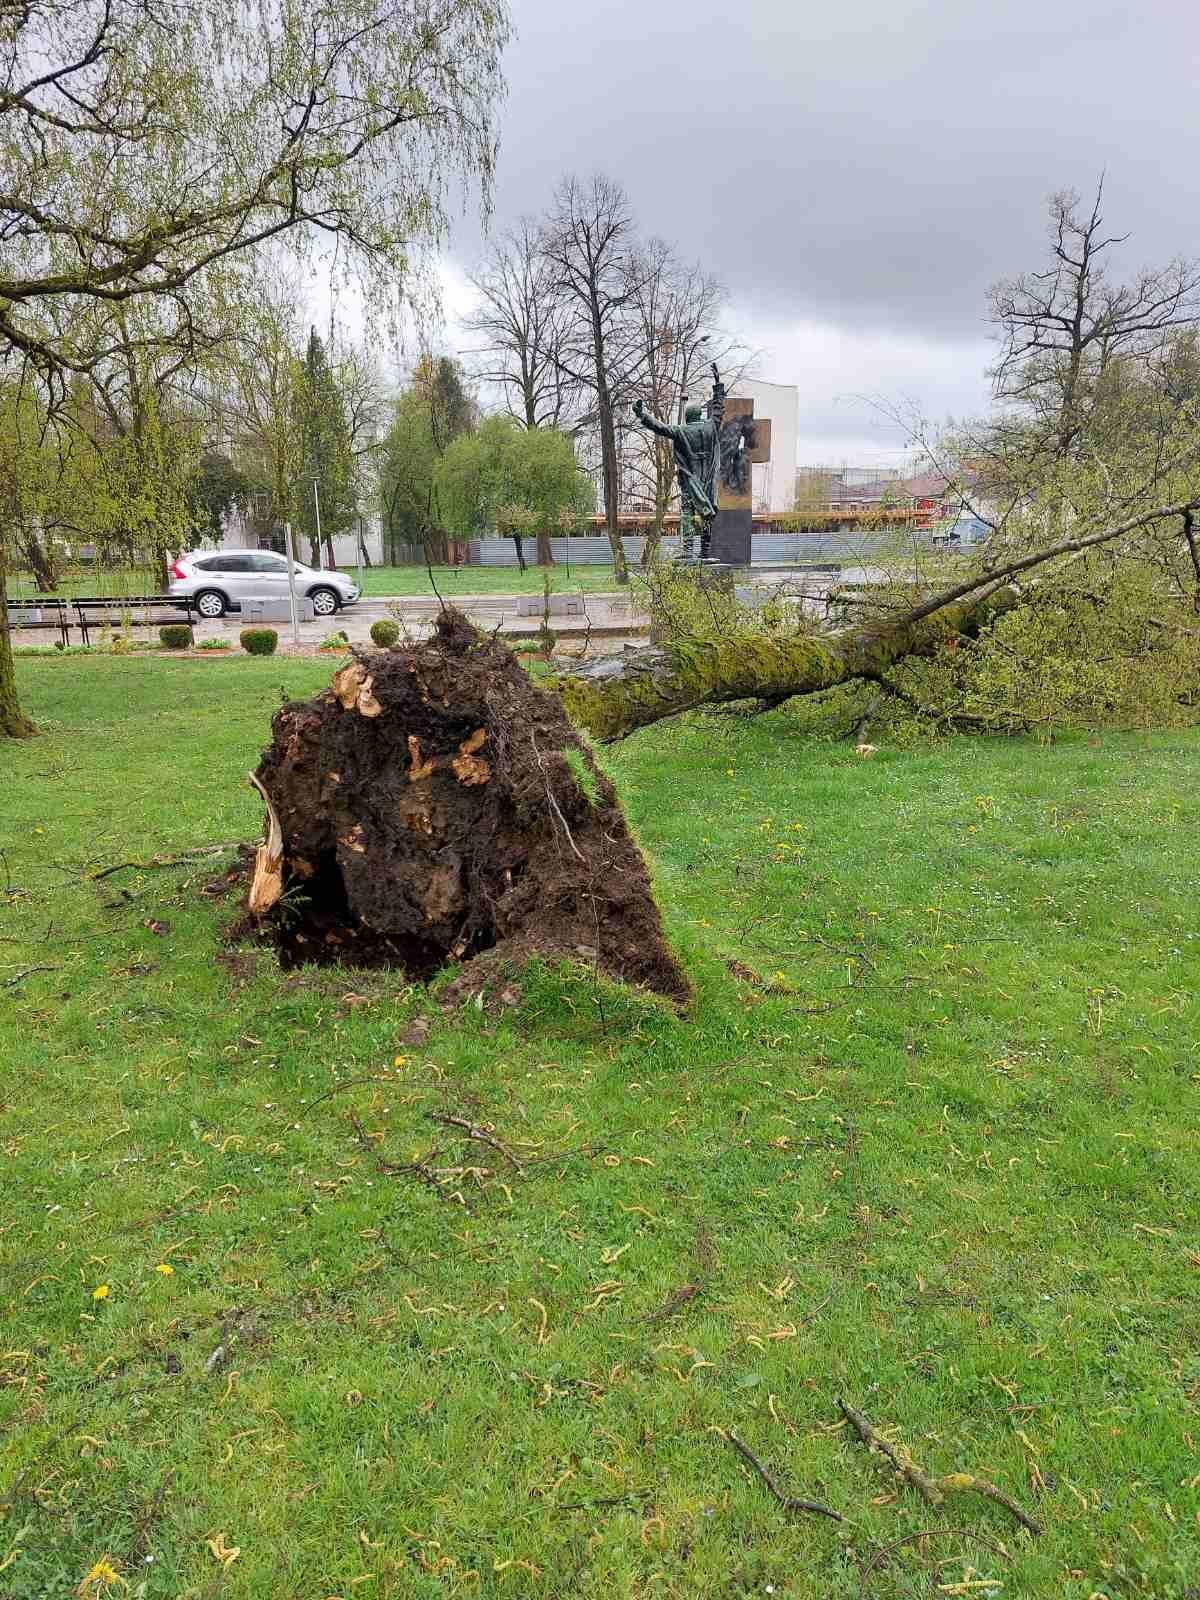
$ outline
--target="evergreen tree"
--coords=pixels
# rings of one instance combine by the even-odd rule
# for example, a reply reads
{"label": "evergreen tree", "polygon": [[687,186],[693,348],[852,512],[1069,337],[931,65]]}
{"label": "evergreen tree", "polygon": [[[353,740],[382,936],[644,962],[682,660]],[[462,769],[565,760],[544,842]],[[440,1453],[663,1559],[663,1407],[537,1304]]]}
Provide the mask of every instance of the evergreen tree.
{"label": "evergreen tree", "polygon": [[324,541],[327,567],[335,567],[333,537],[353,526],[357,513],[351,440],[344,402],[323,342],[314,328],[310,336],[298,387],[300,434],[300,482],[296,491],[297,521],[309,540],[311,563],[321,565],[320,541]]}

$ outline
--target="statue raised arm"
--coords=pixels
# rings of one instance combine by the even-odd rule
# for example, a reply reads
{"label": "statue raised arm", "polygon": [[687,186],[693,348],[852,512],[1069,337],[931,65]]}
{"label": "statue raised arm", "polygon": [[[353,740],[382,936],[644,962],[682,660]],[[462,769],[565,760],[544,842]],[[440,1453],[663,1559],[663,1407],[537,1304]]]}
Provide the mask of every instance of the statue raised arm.
{"label": "statue raised arm", "polygon": [[714,385],[707,416],[699,405],[688,405],[682,423],[677,426],[669,425],[647,411],[639,398],[632,408],[639,422],[650,431],[671,441],[681,501],[681,531],[684,559],[692,559],[695,525],[700,527],[700,560],[707,560],[711,525],[717,513],[717,481],[720,464],[720,425],[724,410],[725,391],[715,364],[712,368]]}

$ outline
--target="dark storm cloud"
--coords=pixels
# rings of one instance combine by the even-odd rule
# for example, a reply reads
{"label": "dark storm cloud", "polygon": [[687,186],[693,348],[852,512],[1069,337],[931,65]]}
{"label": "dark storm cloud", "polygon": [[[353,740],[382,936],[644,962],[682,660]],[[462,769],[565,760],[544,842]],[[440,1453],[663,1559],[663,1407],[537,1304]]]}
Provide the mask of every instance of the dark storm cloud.
{"label": "dark storm cloud", "polygon": [[[981,338],[989,282],[1038,262],[1048,190],[1088,186],[1107,168],[1108,216],[1120,232],[1133,230],[1132,259],[1151,262],[1200,251],[1198,228],[1200,6],[1193,0],[1152,0],[1140,6],[1083,0],[740,0],[662,0],[653,5],[626,0],[514,0],[519,37],[510,50],[496,221],[542,208],[563,172],[604,170],[626,185],[644,231],[660,233],[721,276],[736,304],[773,323],[801,319],[955,342]],[[465,236],[456,243],[460,259],[473,253]]]}

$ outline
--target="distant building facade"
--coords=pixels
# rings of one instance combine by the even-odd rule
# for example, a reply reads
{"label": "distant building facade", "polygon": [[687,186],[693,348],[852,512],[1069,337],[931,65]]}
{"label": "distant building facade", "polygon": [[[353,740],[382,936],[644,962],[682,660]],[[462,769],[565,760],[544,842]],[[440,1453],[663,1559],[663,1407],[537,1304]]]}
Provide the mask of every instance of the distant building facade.
{"label": "distant building facade", "polygon": [[772,425],[770,462],[753,465],[753,509],[757,512],[787,512],[793,508],[799,436],[799,394],[797,386],[772,383],[759,380],[743,379],[731,384],[731,395],[753,400],[755,417],[769,419]]}

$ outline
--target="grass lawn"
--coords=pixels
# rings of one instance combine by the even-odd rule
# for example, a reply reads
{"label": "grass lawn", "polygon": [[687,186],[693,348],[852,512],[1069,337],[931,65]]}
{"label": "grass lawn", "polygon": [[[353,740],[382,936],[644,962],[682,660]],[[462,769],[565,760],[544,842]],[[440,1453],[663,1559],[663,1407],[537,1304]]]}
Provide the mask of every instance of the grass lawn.
{"label": "grass lawn", "polygon": [[[546,570],[532,565],[523,575],[517,567],[435,567],[433,571],[438,589],[447,600],[455,594],[512,594],[543,593],[543,571],[549,571],[552,592],[610,592],[618,589],[611,565],[582,565],[559,563]],[[363,570],[363,591],[365,596],[426,595],[433,593],[428,570],[422,566],[407,567],[376,567]],[[349,576],[357,577],[356,568],[343,568]]]}
{"label": "grass lawn", "polygon": [[[327,661],[21,660],[22,692],[44,736],[4,749],[0,979],[0,1594],[7,1600],[66,1600],[102,1557],[145,1600],[485,1596],[978,1596],[1183,1600],[1200,1592],[1200,1223],[1197,1208],[1200,737],[1196,732],[1030,743],[965,741],[860,762],[846,745],[807,741],[787,718],[691,717],[605,754],[654,866],[668,928],[698,987],[690,1017],[568,971],[526,973],[519,1005],[442,1016],[433,997],[387,975],[329,971],[281,977],[265,955],[239,966],[215,960],[225,908],[198,893],[214,864],[88,875],[122,862],[257,834],[261,808],[245,783],[278,700],[326,681]],[[859,1406],[930,1473],[982,1473],[1046,1525],[1035,1541],[996,1503],[962,1492],[931,1508],[840,1424],[838,1395]],[[845,1523],[786,1510],[721,1436],[741,1438],[790,1493],[838,1507]],[[445,1113],[488,1126],[521,1164],[431,1119]],[[463,1169],[437,1189],[404,1166],[436,1149],[432,1165]],[[911,1539],[867,1574],[872,1553],[925,1529],[947,1529],[923,1548]]]}

